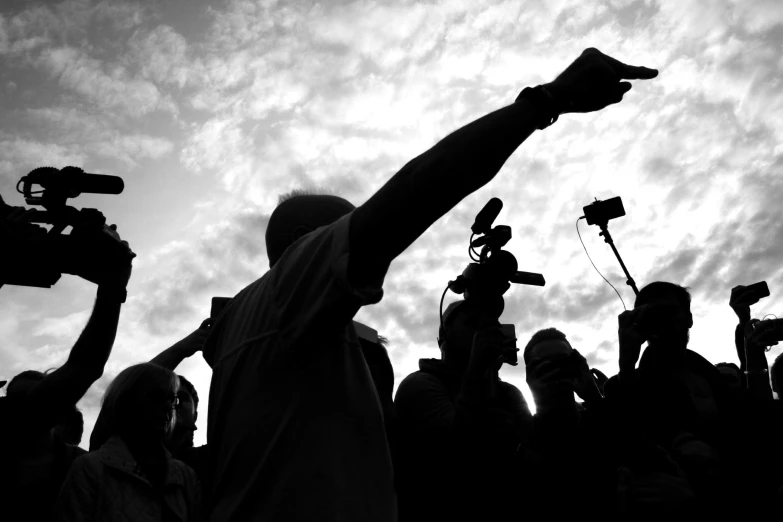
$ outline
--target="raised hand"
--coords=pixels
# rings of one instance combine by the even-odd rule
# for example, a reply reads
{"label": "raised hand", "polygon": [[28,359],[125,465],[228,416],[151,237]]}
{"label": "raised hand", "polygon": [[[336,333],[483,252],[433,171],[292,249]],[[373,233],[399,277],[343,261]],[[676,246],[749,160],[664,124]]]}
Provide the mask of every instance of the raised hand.
{"label": "raised hand", "polygon": [[729,304],[741,322],[747,322],[750,318],[750,306],[758,302],[760,298],[753,289],[742,285],[732,287]]}
{"label": "raised hand", "polygon": [[658,71],[647,67],[627,65],[614,58],[606,55],[594,48],[588,48],[552,82],[546,86],[558,102],[561,113],[585,113],[599,110],[621,101],[623,97],[632,87],[631,83],[624,80],[652,79],[658,75]]}
{"label": "raised hand", "polygon": [[500,369],[503,363],[513,364],[518,349],[515,342],[504,335],[499,325],[495,325],[477,331],[474,335],[470,359],[468,367],[468,373],[475,376],[487,376]]}
{"label": "raised hand", "polygon": [[619,357],[619,363],[620,371],[626,371],[633,370],[640,356],[642,344],[646,341],[646,337],[635,321],[639,315],[632,310],[622,312],[618,317]]}

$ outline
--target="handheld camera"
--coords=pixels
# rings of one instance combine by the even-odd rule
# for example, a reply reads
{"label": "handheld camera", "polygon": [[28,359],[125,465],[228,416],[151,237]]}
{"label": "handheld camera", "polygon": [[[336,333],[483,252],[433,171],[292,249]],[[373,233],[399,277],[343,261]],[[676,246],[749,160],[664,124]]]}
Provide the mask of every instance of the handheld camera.
{"label": "handheld camera", "polygon": [[[443,325],[442,311],[443,299],[448,289],[458,294],[464,294],[466,301],[475,301],[490,304],[500,298],[510,288],[511,283],[538,286],[545,286],[545,280],[542,274],[518,271],[518,262],[512,253],[502,249],[512,237],[511,227],[504,225],[491,226],[504,205],[499,198],[492,198],[477,215],[471,229],[472,233],[469,243],[469,255],[472,261],[456,279],[449,282],[442,296],[440,309],[441,325]],[[481,248],[480,253],[475,249]]]}
{"label": "handheld camera", "polygon": [[[62,169],[47,167],[36,168],[17,182],[17,191],[23,194],[28,205],[42,206],[45,210],[32,211],[27,223],[0,228],[4,254],[0,267],[0,287],[4,284],[49,288],[57,282],[63,273],[78,275],[100,273],[104,266],[115,266],[131,257],[114,228],[106,225],[106,219],[99,210],[87,208],[78,210],[65,204],[67,199],[76,197],[83,193],[110,194],[120,194],[125,187],[121,177],[86,173],[82,169],[68,166]],[[0,219],[5,221],[15,209],[0,200]],[[51,230],[31,223],[52,224]],[[62,234],[68,225],[72,227],[71,233],[67,235]],[[32,190],[37,185],[41,190]]]}

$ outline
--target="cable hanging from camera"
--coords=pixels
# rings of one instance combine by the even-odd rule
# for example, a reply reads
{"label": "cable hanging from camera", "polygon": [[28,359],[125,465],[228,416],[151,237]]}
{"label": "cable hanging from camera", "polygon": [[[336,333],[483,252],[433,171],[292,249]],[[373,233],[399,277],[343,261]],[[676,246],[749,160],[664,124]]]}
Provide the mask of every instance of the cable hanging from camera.
{"label": "cable hanging from camera", "polygon": [[602,274],[597,268],[593,262],[590,256],[582,239],[578,226],[580,220],[585,218],[585,216],[580,216],[576,221],[576,229],[579,239],[590,262],[593,267],[596,271],[609,286],[611,286],[620,299],[623,306],[624,310],[627,310],[625,303],[618,291]]}

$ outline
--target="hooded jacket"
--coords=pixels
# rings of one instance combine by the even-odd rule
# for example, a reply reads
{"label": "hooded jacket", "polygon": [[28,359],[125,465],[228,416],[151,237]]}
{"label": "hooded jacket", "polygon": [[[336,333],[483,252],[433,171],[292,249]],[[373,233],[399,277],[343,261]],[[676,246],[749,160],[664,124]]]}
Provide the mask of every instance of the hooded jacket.
{"label": "hooded jacket", "polygon": [[162,491],[156,491],[145,476],[121,437],[113,436],[97,451],[89,453],[75,460],[62,488],[55,510],[54,521],[99,521],[103,522],[148,521],[187,521],[200,520],[200,488],[195,472],[181,462],[172,458],[166,453],[168,464]]}

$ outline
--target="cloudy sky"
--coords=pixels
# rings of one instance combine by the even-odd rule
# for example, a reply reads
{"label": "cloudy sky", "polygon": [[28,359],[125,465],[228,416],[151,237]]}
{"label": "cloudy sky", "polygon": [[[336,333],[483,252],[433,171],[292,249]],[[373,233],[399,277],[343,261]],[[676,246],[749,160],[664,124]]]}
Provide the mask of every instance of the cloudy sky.
{"label": "cloudy sky", "polygon": [[[496,223],[511,225],[514,237],[507,247],[518,257],[521,270],[544,273],[546,287],[512,287],[502,321],[516,324],[520,346],[538,329],[555,325],[594,365],[610,375],[617,371],[616,317],[623,309],[620,300],[593,270],[576,235],[574,222],[594,198],[622,197],[628,215],[609,223],[618,248],[639,286],[658,279],[690,286],[695,320],[690,346],[713,362],[736,361],[733,343],[734,316],[727,303],[731,286],[767,280],[773,295],[752,308],[755,317],[783,312],[783,177],[783,3],[778,0],[577,1],[343,1],[199,0],[22,2],[5,0],[0,7],[0,193],[11,205],[25,205],[13,186],[33,167],[77,165],[88,171],[123,176],[126,189],[120,196],[82,195],[72,205],[99,208],[138,254],[115,346],[104,375],[80,402],[88,423],[82,443],[86,447],[105,385],[126,365],[147,360],[198,326],[208,316],[211,296],[231,296],[267,271],[264,229],[279,194],[298,187],[325,187],[359,205],[408,161],[463,124],[512,102],[522,88],[550,81],[586,47],[595,47],[628,63],[659,68],[659,78],[635,85],[623,102],[600,113],[566,116],[522,145],[492,183],[465,200],[430,229],[390,267],[381,304],[362,310],[356,318],[387,336],[398,382],[417,368],[418,358],[437,357],[437,306],[444,284],[464,270],[472,219],[489,198],[499,195],[506,205]],[[93,284],[65,275],[52,289],[0,288],[0,380],[29,368],[41,370],[61,365],[88,318],[95,295]],[[634,298],[607,244],[582,221],[579,228],[594,262],[630,305]],[[180,366],[206,400],[211,375],[208,367],[198,355]],[[523,367],[504,368],[501,376],[526,391]],[[195,442],[205,441],[206,403],[204,399]]]}

